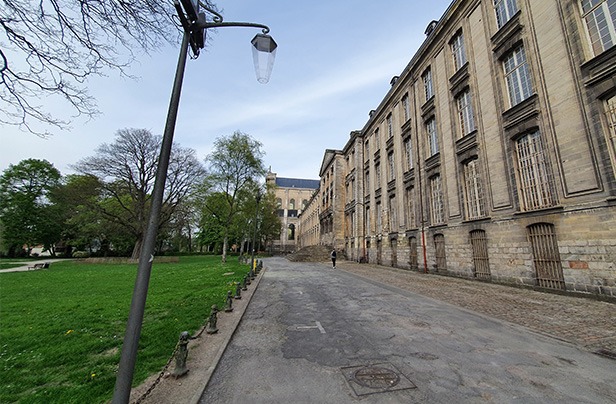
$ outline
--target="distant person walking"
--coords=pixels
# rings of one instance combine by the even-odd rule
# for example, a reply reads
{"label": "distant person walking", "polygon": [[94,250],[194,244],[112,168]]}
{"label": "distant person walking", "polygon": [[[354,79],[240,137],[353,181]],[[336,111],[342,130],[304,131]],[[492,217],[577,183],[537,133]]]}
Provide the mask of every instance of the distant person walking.
{"label": "distant person walking", "polygon": [[337,254],[335,249],[331,251],[332,268],[335,269],[336,267],[336,262]]}

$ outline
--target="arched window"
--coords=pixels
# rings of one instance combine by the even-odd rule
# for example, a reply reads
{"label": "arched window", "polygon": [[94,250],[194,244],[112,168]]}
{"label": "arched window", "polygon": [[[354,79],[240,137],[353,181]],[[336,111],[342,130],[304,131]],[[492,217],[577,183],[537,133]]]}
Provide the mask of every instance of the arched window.
{"label": "arched window", "polygon": [[295,225],[293,224],[289,224],[287,233],[288,235],[288,240],[295,240]]}
{"label": "arched window", "polygon": [[276,205],[278,209],[281,209],[282,207],[282,200],[281,198],[277,198],[276,201]]}
{"label": "arched window", "polygon": [[303,199],[302,202],[302,210],[305,210],[308,204],[308,201],[305,199]]}
{"label": "arched window", "polygon": [[289,209],[294,210],[295,208],[295,199],[290,199],[289,205]]}

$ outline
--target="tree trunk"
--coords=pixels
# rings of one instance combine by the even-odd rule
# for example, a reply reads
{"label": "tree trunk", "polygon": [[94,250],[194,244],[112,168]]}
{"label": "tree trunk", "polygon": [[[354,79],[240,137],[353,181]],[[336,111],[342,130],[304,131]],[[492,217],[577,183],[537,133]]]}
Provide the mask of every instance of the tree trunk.
{"label": "tree trunk", "polygon": [[222,259],[222,263],[226,263],[227,254],[228,242],[228,236],[225,235],[224,239],[223,240],[223,244]]}
{"label": "tree trunk", "polygon": [[135,244],[131,257],[131,259],[136,260],[138,260],[140,256],[141,251],[143,242],[141,238],[138,238],[135,243]]}

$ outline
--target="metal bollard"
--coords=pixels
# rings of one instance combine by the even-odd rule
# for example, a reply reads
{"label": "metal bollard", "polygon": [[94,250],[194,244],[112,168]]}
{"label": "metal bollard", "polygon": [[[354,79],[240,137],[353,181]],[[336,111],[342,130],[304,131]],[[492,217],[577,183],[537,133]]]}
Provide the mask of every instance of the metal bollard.
{"label": "metal bollard", "polygon": [[206,329],[207,334],[213,334],[218,332],[217,323],[217,318],[218,308],[216,304],[215,304],[211,306],[211,311]]}
{"label": "metal bollard", "polygon": [[226,299],[226,304],[224,310],[226,312],[232,312],[233,310],[232,304],[233,302],[232,292],[230,291],[228,291]]}
{"label": "metal bollard", "polygon": [[190,337],[188,332],[185,331],[180,334],[179,340],[178,347],[175,354],[175,368],[171,375],[178,378],[184,375],[189,371],[186,365],[188,353],[188,349],[187,345]]}
{"label": "metal bollard", "polygon": [[247,290],[247,276],[244,276],[244,277],[242,281],[242,290],[245,291]]}
{"label": "metal bollard", "polygon": [[242,288],[240,282],[236,282],[235,284],[236,286],[236,290],[234,298],[238,300],[241,299],[241,292]]}

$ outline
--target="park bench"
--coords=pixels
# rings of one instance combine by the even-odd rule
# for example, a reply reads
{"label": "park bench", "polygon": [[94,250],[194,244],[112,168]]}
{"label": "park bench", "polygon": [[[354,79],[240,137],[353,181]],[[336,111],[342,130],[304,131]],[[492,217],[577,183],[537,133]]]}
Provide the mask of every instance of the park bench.
{"label": "park bench", "polygon": [[41,269],[45,269],[49,268],[49,263],[37,263],[31,266],[28,266],[28,269],[32,269],[34,270]]}

